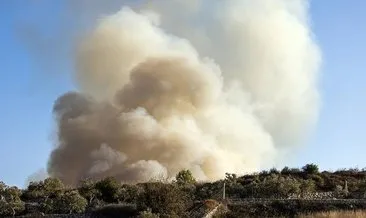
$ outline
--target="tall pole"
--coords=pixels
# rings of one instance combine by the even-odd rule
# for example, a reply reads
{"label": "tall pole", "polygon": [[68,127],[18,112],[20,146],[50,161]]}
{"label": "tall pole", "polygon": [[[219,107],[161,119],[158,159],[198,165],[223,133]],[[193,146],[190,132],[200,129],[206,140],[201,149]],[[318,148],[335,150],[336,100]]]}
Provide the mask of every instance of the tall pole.
{"label": "tall pole", "polygon": [[225,200],[225,181],[224,179],[223,190],[223,200]]}
{"label": "tall pole", "polygon": [[347,197],[349,193],[348,189],[348,185],[347,180],[345,180],[345,183],[344,192]]}

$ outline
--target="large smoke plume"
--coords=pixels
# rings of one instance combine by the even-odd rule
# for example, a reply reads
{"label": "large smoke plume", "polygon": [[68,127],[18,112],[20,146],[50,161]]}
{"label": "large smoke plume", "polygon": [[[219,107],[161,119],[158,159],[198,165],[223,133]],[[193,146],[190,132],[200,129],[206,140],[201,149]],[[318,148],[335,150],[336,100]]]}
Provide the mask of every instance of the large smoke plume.
{"label": "large smoke plume", "polygon": [[78,49],[75,79],[79,87],[79,91],[67,93],[59,98],[55,104],[54,109],[58,125],[58,145],[51,154],[48,171],[50,175],[61,178],[65,183],[73,185],[85,177],[100,178],[113,175],[121,181],[130,182],[145,181],[156,178],[169,179],[182,169],[190,169],[197,178],[207,180],[222,178],[226,172],[241,173],[257,170],[261,167],[273,164],[282,152],[300,143],[309,127],[315,123],[318,110],[317,73],[320,60],[320,52],[313,40],[308,17],[308,2],[304,0],[225,0],[221,1],[187,0],[156,0],[129,7],[127,1],[121,1],[124,5],[118,13],[100,19],[94,30],[83,39]]}

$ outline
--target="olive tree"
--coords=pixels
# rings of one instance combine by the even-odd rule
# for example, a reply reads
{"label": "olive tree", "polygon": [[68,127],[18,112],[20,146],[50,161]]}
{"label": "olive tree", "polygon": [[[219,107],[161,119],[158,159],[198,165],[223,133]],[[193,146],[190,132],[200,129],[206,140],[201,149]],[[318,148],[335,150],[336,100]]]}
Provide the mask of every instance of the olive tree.
{"label": "olive tree", "polygon": [[78,190],[80,194],[81,195],[87,200],[89,204],[94,200],[101,196],[101,192],[96,187],[96,183],[89,179],[85,179],[87,180],[82,180],[80,183]]}
{"label": "olive tree", "polygon": [[187,195],[180,188],[180,187],[174,184],[154,183],[143,183],[144,192],[139,195],[137,202],[137,206],[140,211],[148,210],[150,208],[153,213],[162,215],[160,217],[182,217],[187,210],[191,203]]}
{"label": "olive tree", "polygon": [[308,164],[303,167],[302,168],[305,173],[310,174],[315,174],[319,173],[319,167],[315,164]]}
{"label": "olive tree", "polygon": [[54,199],[53,206],[54,210],[58,212],[59,213],[65,214],[80,213],[84,212],[86,208],[87,204],[87,200],[78,193],[78,191],[74,190],[68,190],[70,191],[66,191],[61,195]]}
{"label": "olive tree", "polygon": [[191,171],[189,170],[182,170],[176,175],[176,179],[177,183],[181,185],[186,184],[192,184],[196,182],[195,178],[193,176]]}
{"label": "olive tree", "polygon": [[21,198],[22,191],[16,187],[10,187],[6,186],[3,182],[0,182],[0,215],[3,216],[14,216],[24,211],[25,207],[24,203],[21,199],[20,196]]}

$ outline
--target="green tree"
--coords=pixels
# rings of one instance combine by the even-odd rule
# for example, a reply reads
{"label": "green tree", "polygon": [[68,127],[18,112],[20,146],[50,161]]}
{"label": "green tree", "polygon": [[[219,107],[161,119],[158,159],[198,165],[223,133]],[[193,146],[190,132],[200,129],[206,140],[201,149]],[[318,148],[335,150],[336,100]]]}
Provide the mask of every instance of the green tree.
{"label": "green tree", "polygon": [[137,200],[137,197],[143,192],[143,188],[141,186],[135,185],[123,184],[119,192],[119,197],[118,195],[119,202],[130,203],[135,204]]}
{"label": "green tree", "polygon": [[86,208],[87,204],[87,200],[78,193],[78,191],[74,190],[69,190],[58,196],[57,197],[53,202],[53,209],[59,213],[65,214],[80,213],[84,212]]}
{"label": "green tree", "polygon": [[96,183],[93,181],[89,179],[84,179],[86,180],[82,180],[80,183],[78,190],[81,196],[82,196],[90,203],[97,198],[101,196],[101,195],[100,191],[96,188]]}
{"label": "green tree", "polygon": [[162,217],[184,217],[186,211],[192,204],[187,195],[181,190],[179,186],[173,184],[155,183],[143,183],[144,192],[140,194],[137,203],[137,207],[140,211],[144,211],[150,208],[153,213],[158,214]]}
{"label": "green tree", "polygon": [[281,170],[281,174],[285,175],[289,175],[291,172],[290,168],[286,166]]}
{"label": "green tree", "polygon": [[319,173],[319,169],[317,165],[315,164],[308,164],[303,167],[302,168],[303,171],[307,174],[315,174]]}
{"label": "green tree", "polygon": [[192,174],[190,170],[183,170],[181,171],[176,175],[176,179],[177,183],[181,185],[188,184],[194,184],[196,181]]}
{"label": "green tree", "polygon": [[360,190],[358,191],[365,192],[366,194],[366,179],[365,179],[361,181],[358,188]]}
{"label": "green tree", "polygon": [[48,178],[43,181],[43,188],[45,191],[47,195],[56,194],[54,193],[62,191],[66,188],[65,187],[61,180],[57,178]]}
{"label": "green tree", "polygon": [[25,207],[24,203],[21,199],[20,197],[22,193],[22,191],[16,187],[10,187],[6,186],[3,182],[0,182],[0,215],[3,216],[14,216],[24,211]]}
{"label": "green tree", "polygon": [[5,183],[1,181],[0,182],[0,193],[2,193],[7,187]]}
{"label": "green tree", "polygon": [[235,174],[230,173],[226,173],[225,176],[225,181],[230,184],[233,184],[237,182],[237,175]]}
{"label": "green tree", "polygon": [[286,175],[295,175],[301,173],[301,170],[297,168],[290,168],[286,166],[287,167],[285,167],[281,170],[281,174]]}
{"label": "green tree", "polygon": [[51,198],[61,194],[65,188],[64,184],[59,179],[55,178],[48,178],[43,181],[37,182],[31,182],[28,186],[26,190],[24,191],[23,196],[26,200],[37,201],[43,201],[48,198],[51,197]]}
{"label": "green tree", "polygon": [[45,198],[47,199],[43,199],[40,203],[39,201],[40,207],[40,209],[43,213],[50,214],[55,212],[54,201],[54,199],[49,198]]}
{"label": "green tree", "polygon": [[43,182],[30,182],[26,190],[25,189],[23,193],[23,197],[25,200],[32,201],[36,201],[37,199],[44,198],[45,194],[45,192],[43,188]]}
{"label": "green tree", "polygon": [[301,193],[305,193],[314,192],[315,190],[315,186],[316,188],[314,181],[310,179],[308,180],[302,180],[301,183],[300,187]]}
{"label": "green tree", "polygon": [[121,186],[119,182],[117,182],[117,180],[112,177],[109,177],[99,181],[95,184],[95,187],[101,195],[101,199],[105,202],[110,203],[116,203],[118,202],[118,198],[120,195]]}
{"label": "green tree", "polygon": [[271,168],[269,172],[271,174],[279,174],[280,172],[275,168]]}

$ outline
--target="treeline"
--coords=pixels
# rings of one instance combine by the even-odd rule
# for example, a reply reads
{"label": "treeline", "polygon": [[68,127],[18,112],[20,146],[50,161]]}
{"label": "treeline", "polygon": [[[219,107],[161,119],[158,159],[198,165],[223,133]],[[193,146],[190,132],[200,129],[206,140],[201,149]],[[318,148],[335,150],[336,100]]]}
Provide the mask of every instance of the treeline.
{"label": "treeline", "polygon": [[[151,182],[135,184],[122,184],[111,177],[96,181],[88,179],[80,181],[78,187],[67,187],[58,178],[48,178],[43,181],[30,183],[26,189],[22,190],[16,187],[9,187],[0,181],[0,216],[14,216],[38,213],[51,214],[69,214],[88,213],[101,217],[190,217],[201,208],[202,202],[206,203],[204,210],[214,207],[222,200],[223,187],[225,182],[226,198],[231,199],[260,198],[286,198],[291,195],[303,196],[307,193],[322,192],[332,192],[337,193],[338,198],[361,198],[366,191],[366,171],[355,169],[340,170],[335,172],[319,171],[318,166],[309,164],[300,169],[286,167],[281,170],[273,169],[248,175],[241,176],[227,173],[225,179],[208,183],[197,182],[189,170],[184,170],[178,173],[174,182]],[[228,205],[229,209],[233,210],[238,207]],[[227,213],[229,216],[233,211]]]}
{"label": "treeline", "polygon": [[286,167],[281,170],[273,169],[249,175],[238,177],[234,174],[227,174],[227,181],[229,181],[229,187],[228,192],[231,196],[235,196],[239,198],[257,197],[258,198],[282,198],[287,197],[291,194],[300,196],[304,196],[308,193],[319,192],[334,192],[339,198],[354,198],[366,191],[366,169],[360,170],[356,168],[352,169],[343,169],[333,172],[326,171],[320,172],[318,166],[314,164],[308,164],[300,169],[296,168],[290,168]]}
{"label": "treeline", "polygon": [[[223,213],[217,214],[216,218],[222,217],[223,218],[233,218],[256,217],[260,218],[267,217],[301,217],[305,216],[312,217],[316,216],[310,216],[318,213],[339,212],[343,211],[344,212],[348,211],[350,215],[342,218],[351,217],[362,217],[360,216],[356,216],[351,212],[358,211],[366,211],[366,207],[365,200],[352,200],[348,199],[332,200],[323,201],[315,200],[307,200],[297,199],[299,200],[283,201],[285,200],[262,201],[248,203],[236,204],[227,204],[227,210]],[[320,216],[323,217],[334,217],[332,216]]]}

